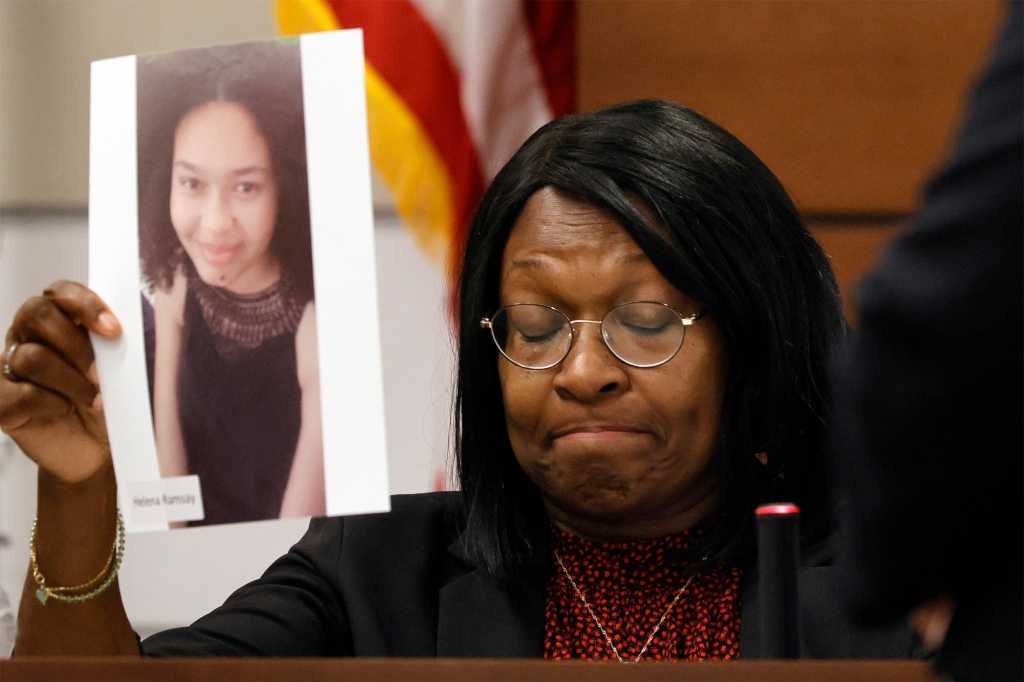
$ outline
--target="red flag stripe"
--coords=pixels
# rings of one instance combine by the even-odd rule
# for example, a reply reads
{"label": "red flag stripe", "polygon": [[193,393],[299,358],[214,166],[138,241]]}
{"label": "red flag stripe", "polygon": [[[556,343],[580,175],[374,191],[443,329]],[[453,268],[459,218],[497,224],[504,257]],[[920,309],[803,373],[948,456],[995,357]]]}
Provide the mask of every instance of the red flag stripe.
{"label": "red flag stripe", "polygon": [[[454,213],[456,220],[453,248],[460,249],[468,229],[469,221],[484,188],[478,155],[460,106],[451,105],[460,102],[459,75],[453,66],[443,45],[430,25],[408,0],[331,0],[330,5],[343,28],[363,28],[366,58],[399,95],[422,124],[454,181]],[[409,55],[416,55],[415,61],[410,60]]]}
{"label": "red flag stripe", "polygon": [[550,108],[555,118],[575,111],[576,41],[576,2],[561,0],[523,0],[524,12],[531,35],[537,61],[539,65]]}
{"label": "red flag stripe", "polygon": [[477,150],[485,184],[499,171],[527,137],[552,117],[547,94],[521,0],[410,0],[435,31],[446,48],[453,65],[459,74],[463,111]]}

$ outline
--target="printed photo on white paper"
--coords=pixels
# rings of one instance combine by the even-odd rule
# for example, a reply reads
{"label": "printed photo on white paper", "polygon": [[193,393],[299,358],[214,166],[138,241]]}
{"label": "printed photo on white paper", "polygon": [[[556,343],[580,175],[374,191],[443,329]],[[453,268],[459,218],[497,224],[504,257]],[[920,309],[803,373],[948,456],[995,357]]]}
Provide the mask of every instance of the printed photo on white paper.
{"label": "printed photo on white paper", "polygon": [[339,31],[292,38],[126,57],[93,63],[90,170],[90,286],[106,299],[125,327],[125,336],[113,342],[94,338],[121,504],[129,531],[387,510],[388,490],[361,32]]}

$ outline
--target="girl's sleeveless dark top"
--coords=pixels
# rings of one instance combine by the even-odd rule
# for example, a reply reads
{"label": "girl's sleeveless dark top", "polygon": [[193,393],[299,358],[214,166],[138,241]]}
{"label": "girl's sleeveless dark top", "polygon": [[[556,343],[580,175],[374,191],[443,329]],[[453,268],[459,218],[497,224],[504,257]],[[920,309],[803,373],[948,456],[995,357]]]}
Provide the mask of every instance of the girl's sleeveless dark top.
{"label": "girl's sleeveless dark top", "polygon": [[186,295],[183,324],[183,342],[178,384],[180,422],[190,473],[199,475],[205,518],[189,525],[205,525],[278,518],[298,439],[301,420],[301,391],[297,377],[294,329],[264,341],[255,348],[247,348],[215,335],[206,322],[199,302],[190,284]]}

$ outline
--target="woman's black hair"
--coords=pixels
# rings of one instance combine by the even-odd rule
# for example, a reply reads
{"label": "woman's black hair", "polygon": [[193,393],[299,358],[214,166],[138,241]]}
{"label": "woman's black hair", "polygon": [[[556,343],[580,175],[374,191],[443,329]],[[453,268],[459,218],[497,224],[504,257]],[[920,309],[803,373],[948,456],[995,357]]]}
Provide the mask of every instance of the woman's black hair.
{"label": "woman's black hair", "polygon": [[754,546],[754,507],[765,502],[784,501],[799,505],[805,544],[826,538],[833,524],[821,450],[828,408],[827,375],[830,355],[845,325],[836,281],[825,254],[805,228],[784,187],[754,153],[726,130],[684,106],[660,100],[642,100],[554,120],[533,134],[492,181],[470,227],[460,283],[459,354],[454,420],[455,453],[467,526],[464,537],[469,554],[498,576],[513,577],[544,561],[550,525],[538,490],[517,464],[507,435],[495,344],[478,322],[498,308],[500,267],[506,241],[525,203],[539,188],[550,187],[607,212],[624,227],[668,282],[712,311],[728,343],[729,375],[724,401],[721,445],[728,485],[720,514],[697,551],[710,562],[746,559]]}
{"label": "woman's black hair", "polygon": [[170,221],[169,206],[175,133],[182,118],[195,108],[211,101],[234,102],[246,107],[267,142],[278,195],[277,220],[269,247],[288,279],[292,295],[302,301],[313,299],[313,283],[303,100],[299,45],[295,39],[269,41],[140,56],[137,61],[137,139],[140,252],[143,279],[149,288],[168,288],[186,257]]}

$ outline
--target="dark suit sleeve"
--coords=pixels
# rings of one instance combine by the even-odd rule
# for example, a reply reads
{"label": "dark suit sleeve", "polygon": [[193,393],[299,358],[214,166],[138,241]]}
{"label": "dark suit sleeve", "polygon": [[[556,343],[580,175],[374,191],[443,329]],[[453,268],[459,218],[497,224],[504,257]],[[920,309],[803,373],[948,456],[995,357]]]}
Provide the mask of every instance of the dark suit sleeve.
{"label": "dark suit sleeve", "polygon": [[339,656],[352,654],[352,639],[345,607],[334,580],[341,553],[345,520],[341,518],[313,519],[307,533],[288,553],[273,563],[259,579],[240,588],[219,608],[186,628],[176,628],[153,635],[142,642],[142,653],[154,656]]}
{"label": "dark suit sleeve", "polygon": [[836,374],[837,407],[831,449],[840,492],[846,594],[857,616],[880,621],[900,616],[926,599],[942,593],[952,594],[964,605],[995,584],[1016,585],[1015,621],[1008,621],[1020,652],[1022,476],[1022,229],[1022,136],[1022,75],[1021,2],[1013,2],[1000,42],[974,91],[950,160],[928,187],[915,225],[895,242],[859,291],[859,329],[839,356]]}

